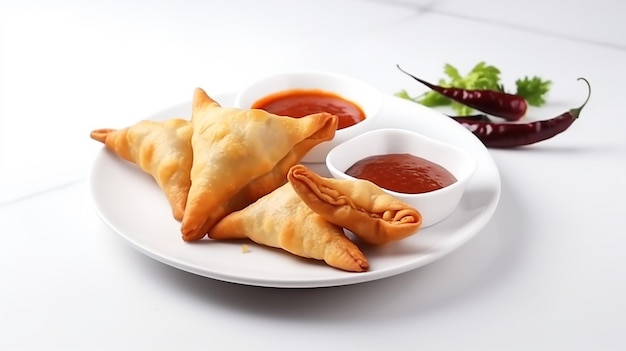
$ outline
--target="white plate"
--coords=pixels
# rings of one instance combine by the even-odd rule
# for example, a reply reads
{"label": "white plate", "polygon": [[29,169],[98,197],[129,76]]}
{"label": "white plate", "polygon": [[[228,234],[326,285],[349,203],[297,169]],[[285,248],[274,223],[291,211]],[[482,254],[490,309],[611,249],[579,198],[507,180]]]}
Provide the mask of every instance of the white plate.
{"label": "white plate", "polygon": [[[180,233],[180,223],[173,219],[168,203],[153,179],[133,164],[122,160],[104,149],[97,156],[90,175],[90,188],[97,212],[108,225],[138,250],[159,261],[185,271],[220,280],[248,285],[289,288],[321,287],[345,285],[375,280],[399,274],[423,266],[448,254],[470,239],[486,225],[496,209],[500,194],[500,176],[494,161],[482,143],[463,127],[440,113],[412,102],[390,96],[386,97],[376,128],[389,127],[406,128],[460,147],[473,153],[478,161],[478,167],[459,206],[452,215],[436,225],[422,230],[412,237],[381,248],[369,247],[362,248],[370,264],[370,271],[362,273],[353,273],[337,270],[319,261],[303,259],[279,250],[260,246],[248,241],[213,241],[208,239],[192,243],[183,242]],[[170,108],[147,118],[156,120],[190,115],[190,101]],[[224,106],[232,106],[235,93],[214,96]],[[323,164],[307,165],[324,175],[330,176]],[[248,244],[249,252],[243,253],[242,246]]]}

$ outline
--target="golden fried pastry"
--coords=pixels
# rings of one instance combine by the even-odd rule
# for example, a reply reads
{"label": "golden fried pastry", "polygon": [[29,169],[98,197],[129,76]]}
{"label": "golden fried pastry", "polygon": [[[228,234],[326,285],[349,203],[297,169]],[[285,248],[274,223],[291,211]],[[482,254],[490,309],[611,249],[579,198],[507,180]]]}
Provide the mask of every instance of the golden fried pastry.
{"label": "golden fried pastry", "polygon": [[296,165],[308,151],[319,143],[330,140],[334,137],[338,121],[337,116],[326,113],[320,113],[298,118],[278,116],[259,109],[248,110],[222,107],[207,95],[204,90],[197,88],[194,94],[192,109],[192,127],[193,131],[191,142],[194,156],[191,171],[191,184],[181,228],[184,241],[193,241],[201,239],[219,220],[231,212],[241,209],[280,186],[286,182],[286,174],[291,166]]}
{"label": "golden fried pastry", "polygon": [[342,228],[327,221],[308,207],[294,191],[290,184],[286,183],[280,187],[242,210],[231,213],[221,220],[209,231],[208,236],[213,239],[239,239],[248,238],[259,244],[282,249],[298,256],[319,260],[323,260],[329,265],[346,271],[361,272],[369,269],[367,259],[357,246],[345,236]]}
{"label": "golden fried pastry", "polygon": [[177,220],[182,220],[188,193],[191,184],[190,175],[193,155],[191,145],[192,127],[190,121],[175,118],[163,122],[149,121],[141,121],[130,127],[118,130],[112,129],[100,129],[92,131],[90,135],[92,139],[102,142],[110,150],[125,160],[135,163],[144,171],[151,174],[165,194],[172,209],[173,215]]}
{"label": "golden fried pastry", "polygon": [[388,194],[375,184],[365,180],[343,180],[322,177],[302,165],[296,165],[290,169],[287,177],[295,191],[308,206],[314,211],[330,222],[348,229],[358,237],[371,244],[380,245],[405,238],[416,233],[422,224],[422,216],[418,210]]}

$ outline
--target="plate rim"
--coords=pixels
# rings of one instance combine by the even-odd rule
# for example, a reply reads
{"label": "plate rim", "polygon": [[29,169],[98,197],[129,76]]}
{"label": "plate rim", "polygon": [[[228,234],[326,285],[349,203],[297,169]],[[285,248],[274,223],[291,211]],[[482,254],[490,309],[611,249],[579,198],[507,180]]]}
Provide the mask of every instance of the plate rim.
{"label": "plate rim", "polygon": [[[249,277],[221,272],[202,267],[169,255],[164,255],[156,250],[141,244],[133,237],[119,228],[107,215],[99,203],[96,194],[96,170],[99,162],[102,158],[111,156],[111,152],[104,147],[97,153],[88,173],[88,184],[92,205],[101,221],[111,230],[128,242],[134,249],[157,261],[177,269],[201,276],[222,281],[244,285],[279,288],[310,288],[340,286],[356,284],[377,280],[401,274],[425,266],[450,254],[469,241],[484,228],[491,219],[498,206],[501,194],[501,181],[500,174],[494,159],[486,147],[476,137],[476,143],[480,143],[479,147],[483,153],[482,162],[479,166],[491,168],[492,175],[498,183],[491,190],[495,191],[492,200],[481,210],[481,215],[469,222],[463,227],[470,233],[463,236],[461,240],[456,240],[453,245],[449,245],[445,251],[437,255],[430,255],[413,263],[391,269],[375,270],[360,273],[346,272],[338,278],[324,278],[295,280],[291,279],[273,279]],[[449,118],[438,111],[395,96],[384,96],[380,114],[390,104],[406,104],[412,108],[436,114],[443,118]],[[191,101],[185,101],[165,108],[148,115],[143,119],[163,119],[156,116],[168,114],[175,115],[169,111],[176,111],[176,115],[180,115],[182,110],[186,110],[191,115]],[[224,106],[232,105],[237,92],[233,91],[214,95],[217,101],[229,101],[229,104],[223,103]],[[450,128],[459,128],[475,138],[472,133],[450,119]],[[385,127],[379,126],[373,129]],[[472,184],[473,178],[468,185]]]}

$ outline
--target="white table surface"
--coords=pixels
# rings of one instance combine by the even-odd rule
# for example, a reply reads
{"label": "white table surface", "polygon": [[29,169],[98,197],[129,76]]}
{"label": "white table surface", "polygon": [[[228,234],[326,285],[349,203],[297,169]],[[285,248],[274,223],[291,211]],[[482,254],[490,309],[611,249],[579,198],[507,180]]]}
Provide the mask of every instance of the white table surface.
{"label": "white table surface", "polygon": [[[586,1],[527,0],[523,2],[442,0],[260,1],[81,1],[3,0],[0,5],[1,40],[0,209],[0,350],[186,349],[400,350],[626,350],[626,118],[623,105],[626,52],[624,5],[616,0]],[[490,150],[502,176],[502,194],[498,208],[488,225],[467,244],[440,260],[410,272],[374,282],[322,289],[273,289],[232,284],[201,277],[162,264],[133,249],[96,216],[87,187],[88,172],[101,146],[88,138],[90,129],[124,126],[167,107],[189,100],[196,85],[213,94],[235,91],[256,78],[284,70],[325,70],[349,75],[370,83],[387,95],[405,89],[416,94],[424,90],[396,70],[395,63],[432,81],[441,77],[443,65],[450,62],[465,72],[480,60],[500,67],[505,85],[524,75],[539,75],[554,82],[547,107],[531,110],[528,119],[550,117],[580,104],[587,90],[576,78],[584,76],[593,84],[592,99],[578,121],[565,133],[534,146],[513,150]]]}

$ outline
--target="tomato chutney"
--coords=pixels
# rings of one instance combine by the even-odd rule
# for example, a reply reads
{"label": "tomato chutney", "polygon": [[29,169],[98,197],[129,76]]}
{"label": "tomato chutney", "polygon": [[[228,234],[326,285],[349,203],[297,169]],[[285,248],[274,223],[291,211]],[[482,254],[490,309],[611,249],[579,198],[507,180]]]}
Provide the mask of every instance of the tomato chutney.
{"label": "tomato chutney", "polygon": [[396,192],[412,194],[424,193],[440,189],[456,182],[456,178],[446,169],[438,164],[417,156],[406,153],[401,154],[392,154],[378,155],[367,157],[358,161],[345,172],[347,174],[356,178],[368,180],[383,188]]}
{"label": "tomato chutney", "polygon": [[269,95],[260,99],[253,104],[252,108],[262,109],[273,114],[298,118],[317,113],[324,112],[330,113],[338,116],[338,129],[342,129],[363,121],[366,117],[362,109],[356,104],[344,98],[337,94],[321,90],[313,89],[291,89]]}

